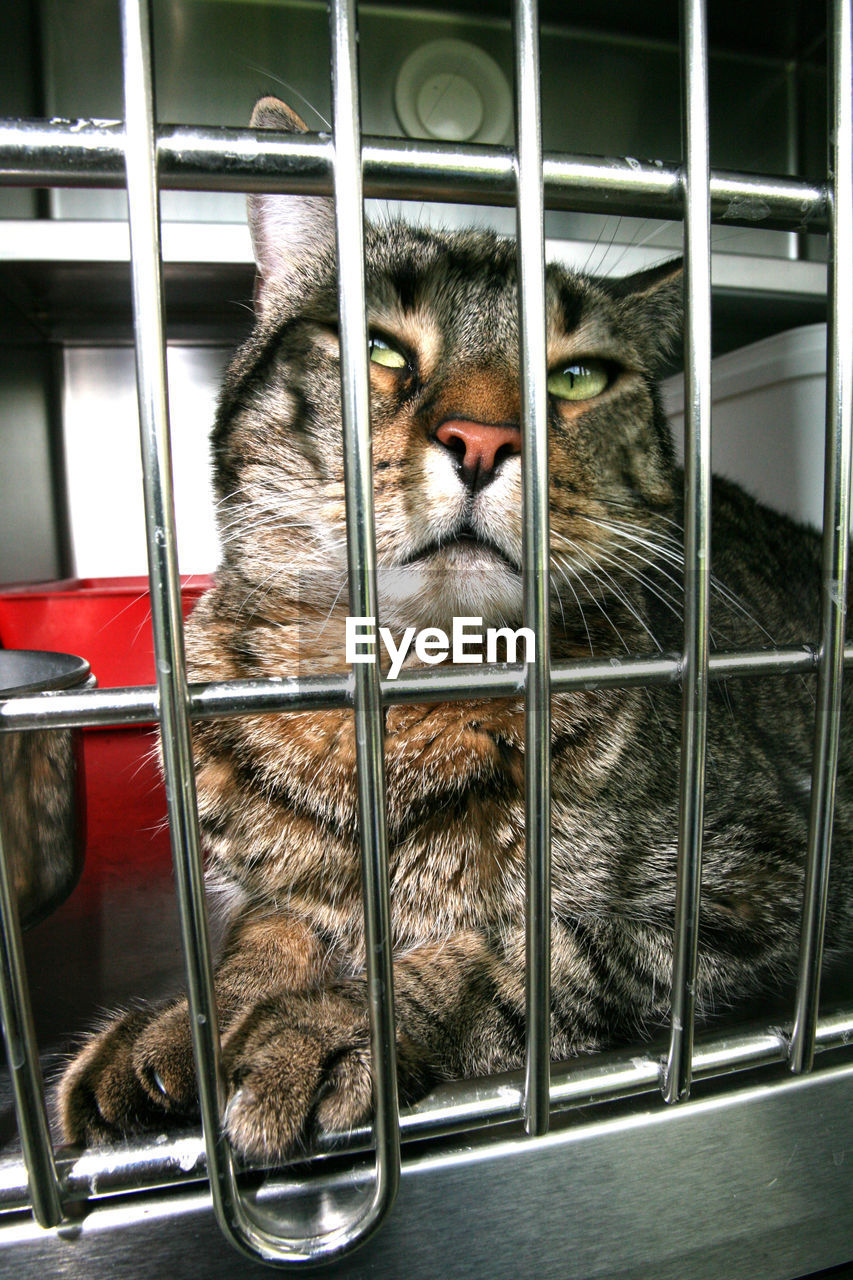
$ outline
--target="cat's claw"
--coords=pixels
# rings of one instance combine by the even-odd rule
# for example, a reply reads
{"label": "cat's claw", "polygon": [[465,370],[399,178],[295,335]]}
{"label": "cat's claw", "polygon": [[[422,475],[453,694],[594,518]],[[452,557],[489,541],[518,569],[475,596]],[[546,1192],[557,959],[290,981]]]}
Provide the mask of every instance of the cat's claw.
{"label": "cat's claw", "polygon": [[165,1099],[169,1100],[169,1095],[160,1073],[156,1070],[151,1070],[151,1079],[156,1087]]}

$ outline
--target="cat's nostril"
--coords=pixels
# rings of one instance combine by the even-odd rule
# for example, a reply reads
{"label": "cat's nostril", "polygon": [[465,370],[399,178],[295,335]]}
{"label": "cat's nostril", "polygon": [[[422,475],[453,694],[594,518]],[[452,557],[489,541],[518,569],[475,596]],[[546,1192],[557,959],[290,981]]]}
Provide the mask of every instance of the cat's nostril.
{"label": "cat's nostril", "polygon": [[461,435],[450,432],[442,433],[444,429],[442,426],[436,434],[437,438],[441,441],[450,452],[458,456],[460,459],[464,458],[466,451],[466,444]]}
{"label": "cat's nostril", "polygon": [[513,443],[508,442],[501,445],[497,450],[494,456],[494,464],[495,466],[503,460],[520,452],[520,450],[515,447]]}
{"label": "cat's nostril", "polygon": [[521,452],[521,437],[519,428],[511,424],[493,424],[461,419],[450,419],[440,424],[435,438],[460,460],[463,478],[474,487],[482,486],[490,480],[498,464],[506,458]]}

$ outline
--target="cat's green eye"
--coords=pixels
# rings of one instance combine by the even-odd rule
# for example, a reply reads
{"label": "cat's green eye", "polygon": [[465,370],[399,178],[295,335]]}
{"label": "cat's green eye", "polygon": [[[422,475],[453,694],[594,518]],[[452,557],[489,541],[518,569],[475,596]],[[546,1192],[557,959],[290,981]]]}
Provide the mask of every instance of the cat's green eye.
{"label": "cat's green eye", "polygon": [[408,360],[401,352],[379,337],[372,335],[369,340],[369,355],[371,362],[393,369],[402,369],[407,366]]}
{"label": "cat's green eye", "polygon": [[609,376],[606,366],[601,361],[585,360],[567,365],[550,373],[547,380],[547,388],[550,393],[562,399],[573,401],[581,401],[590,399],[600,394],[608,386]]}

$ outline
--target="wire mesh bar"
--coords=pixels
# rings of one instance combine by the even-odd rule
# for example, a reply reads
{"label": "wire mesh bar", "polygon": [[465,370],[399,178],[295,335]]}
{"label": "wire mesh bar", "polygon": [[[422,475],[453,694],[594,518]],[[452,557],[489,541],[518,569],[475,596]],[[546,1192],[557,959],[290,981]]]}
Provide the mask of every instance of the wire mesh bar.
{"label": "wire mesh bar", "polygon": [[680,758],[678,867],[674,932],[670,1043],[662,1084],[665,1100],[673,1103],[689,1095],[694,1020],[702,846],[709,657],[710,495],[711,326],[709,164],[706,26],[704,0],[685,0],[682,9],[683,64],[682,75],[685,170],[685,215],[684,228],[687,313],[685,319],[685,621],[681,754]]}
{"label": "wire mesh bar", "polygon": [[517,194],[518,281],[521,390],[524,622],[536,636],[535,659],[528,665],[525,683],[526,1024],[526,1078],[524,1100],[525,1125],[529,1134],[543,1134],[548,1128],[550,1081],[551,900],[550,735],[550,650],[549,646],[550,562],[547,375],[544,226],[541,137],[538,8],[536,0],[516,0],[513,6],[518,167]]}
{"label": "wire mesh bar", "polygon": [[[218,718],[231,715],[320,710],[353,705],[352,677],[342,675],[279,679],[219,682],[190,685],[188,695],[192,719]],[[0,701],[0,732],[45,727],[83,727],[118,724],[145,724],[157,719],[159,701],[156,688],[140,687],[121,689],[95,689],[86,693],[38,694]],[[513,697],[524,692],[525,669],[524,665],[481,666],[475,673],[405,671],[395,680],[381,680],[382,705],[470,699],[472,689],[482,696]],[[561,661],[551,665],[552,692],[672,683],[681,679],[682,659],[672,656],[597,661]],[[815,673],[818,661],[817,649],[807,645],[775,649],[712,653],[709,660],[709,677],[715,679]],[[853,665],[853,646],[845,646],[844,666]]]}
{"label": "wire mesh bar", "polygon": [[172,481],[156,160],[150,17],[147,0],[121,0],[126,123],[126,157],[132,286],[145,512],[155,661],[163,762],[200,1107],[214,1210],[225,1233],[234,1240],[241,1219],[232,1156],[220,1124],[224,1101],[219,1052],[219,1039],[194,783]]}
{"label": "wire mesh bar", "polygon": [[65,1215],[44,1100],[43,1084],[28,987],[17,904],[14,893],[3,829],[3,797],[0,797],[0,1013],[19,1135],[26,1174],[25,1192],[35,1219],[41,1227],[54,1227],[62,1222]]}
{"label": "wire mesh bar", "polygon": [[[378,1161],[383,1177],[376,1180],[381,1193],[353,1228],[337,1226],[329,1233],[296,1240],[283,1236],[276,1221],[247,1203],[237,1188],[234,1159],[220,1123],[224,1102],[194,785],[171,477],[161,274],[161,265],[149,20],[146,0],[125,0],[122,8],[126,97],[127,168],[137,365],[155,655],[165,771],[200,1104],[213,1204],[219,1224],[229,1240],[249,1256],[280,1264],[302,1262],[339,1253],[357,1240],[376,1219],[375,1201],[385,1208],[394,1182],[386,1152]],[[377,935],[376,908],[366,905],[368,952]],[[335,52],[340,55],[338,26],[347,22],[337,5],[334,10]],[[336,74],[344,84],[352,84],[352,70],[336,65]],[[366,415],[362,415],[361,430],[366,433]]]}
{"label": "wire mesh bar", "polygon": [[853,38],[850,0],[834,0],[831,7],[829,165],[831,184],[830,270],[827,367],[827,424],[821,614],[816,727],[799,973],[789,1065],[796,1072],[808,1071],[812,1066],[819,997],[822,952],[827,903],[840,727],[849,548],[851,463],[853,452],[853,254]]}
{"label": "wire mesh bar", "polygon": [[[328,195],[332,189],[333,145],[321,135],[261,138],[246,129],[162,125],[157,131],[158,173],[162,189],[237,191],[289,190]],[[363,142],[364,191],[367,196],[379,198],[411,198],[414,189],[419,198],[509,206],[515,204],[515,174],[513,153],[502,148],[383,138]],[[124,132],[121,124],[86,121],[25,121],[0,119],[0,186],[124,187]],[[546,207],[598,213],[624,213],[664,219],[681,219],[683,206],[681,175],[678,167],[623,159],[546,153],[543,162]],[[715,171],[710,176],[712,218],[717,222],[774,229],[826,230],[827,220],[826,188],[798,179]]]}
{"label": "wire mesh bar", "polygon": [[[372,442],[363,250],[364,234],[355,0],[332,0],[332,101],[335,148],[335,218],[339,288],[344,466],[350,611],[355,616],[378,618],[373,496]],[[358,664],[353,667],[356,752],[364,900],[365,958],[370,1015],[374,1117],[375,1173],[371,1194],[354,1219],[340,1228],[323,1250],[323,1256],[337,1255],[367,1237],[384,1218],[398,1194],[400,1161],[388,848],[385,808],[384,731],[379,662]]]}

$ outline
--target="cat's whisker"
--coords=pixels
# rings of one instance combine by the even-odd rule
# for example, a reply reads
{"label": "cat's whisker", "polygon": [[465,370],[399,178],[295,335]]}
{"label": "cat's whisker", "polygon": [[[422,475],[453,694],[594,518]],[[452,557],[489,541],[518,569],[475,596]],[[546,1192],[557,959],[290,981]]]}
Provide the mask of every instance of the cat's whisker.
{"label": "cat's whisker", "polygon": [[[616,539],[623,541],[623,549],[627,552],[627,542],[642,547],[653,557],[668,564],[682,575],[680,584],[683,589],[683,570],[684,562],[683,547],[673,538],[668,535],[662,535],[663,541],[651,537],[644,531],[643,535],[636,532],[637,526],[621,521],[605,520],[582,513],[576,513],[583,518],[612,533]],[[711,590],[730,608],[736,612],[747,622],[761,632],[771,645],[776,645],[776,639],[744,605],[713,573],[710,579]],[[658,571],[663,572],[663,566],[658,566]],[[676,579],[671,577],[674,584]]]}
{"label": "cat's whisker", "polygon": [[[596,553],[606,553],[610,562],[627,572],[631,576],[636,576],[636,571],[632,573],[631,569],[616,553],[622,556],[628,556],[646,569],[660,574],[666,582],[676,588],[677,596],[665,590],[659,598],[666,597],[669,601],[678,602],[683,593],[683,576],[676,575],[672,566],[666,562],[662,563],[644,554],[628,543],[623,542],[617,538],[606,546],[596,543]],[[646,574],[641,574],[639,578],[648,589],[657,595],[661,589],[654,585]],[[682,614],[681,606],[673,611]]]}
{"label": "cat's whisker", "polygon": [[[589,628],[584,611],[579,598],[566,569],[560,561],[556,565],[557,570],[566,583],[574,598],[586,635],[591,657],[594,657],[594,649]],[[565,615],[563,614],[564,629],[565,627]],[[560,601],[561,613],[562,611],[562,601]]]}
{"label": "cat's whisker", "polygon": [[[619,559],[616,555],[599,548],[599,555],[604,555],[609,563],[613,565],[621,571],[626,573],[654,596],[679,619],[683,616],[683,602],[677,597],[652,583],[647,574],[632,568]],[[625,553],[639,559],[641,563],[648,564],[635,553],[626,548]]]}
{"label": "cat's whisker", "polygon": [[290,530],[302,528],[310,528],[310,525],[300,525],[282,521],[277,518],[270,517],[266,519],[260,519],[250,524],[233,524],[230,528],[219,530],[220,541],[224,548],[230,546],[263,531],[270,532],[284,532]]}
{"label": "cat's whisker", "polygon": [[588,274],[590,263],[601,242],[605,232],[606,221],[602,220],[598,234],[588,254],[581,272],[583,274]]}
{"label": "cat's whisker", "polygon": [[616,597],[623,605],[647,634],[658,651],[662,652],[663,648],[649,626],[647,622],[622,588],[616,581],[612,574],[589,552],[579,547],[573,547],[573,551],[586,557],[594,574],[600,574],[606,579]]}
{"label": "cat's whisker", "polygon": [[[661,574],[665,580],[675,586],[679,592],[678,596],[660,587],[651,580],[648,573],[636,570],[613,554],[607,554],[608,561],[634,579],[647,591],[658,599],[679,621],[683,621],[683,579],[671,575],[665,567],[648,560],[630,547],[619,548],[623,556],[630,556],[650,570]],[[729,634],[718,626],[709,628],[709,637],[713,647],[719,647],[718,640]]]}
{"label": "cat's whisker", "polygon": [[310,100],[293,85],[268,69],[252,63],[245,63],[246,68],[260,75],[287,90],[289,95],[297,99],[315,115],[325,127],[328,132],[332,132],[332,125]]}
{"label": "cat's whisker", "polygon": [[615,220],[615,224],[609,242],[604,250],[594,271],[593,274],[599,277],[605,276],[610,273],[604,271],[604,264],[616,241],[623,219],[622,215],[618,215]]}
{"label": "cat's whisker", "polygon": [[[663,536],[672,537],[678,545],[683,545],[683,524],[671,516],[666,515],[657,508],[649,510],[628,502],[596,494],[595,503],[599,505],[633,513],[635,518],[631,520],[619,518],[613,515],[606,517],[610,522],[630,529],[655,527],[665,525],[674,530],[677,537],[662,530]],[[574,514],[590,517],[588,513],[579,511]]]}
{"label": "cat's whisker", "polygon": [[[626,652],[631,653],[631,648],[609,614],[602,601],[595,596],[584,574],[578,573],[575,565],[569,560],[559,557],[565,570],[574,574],[576,580],[597,607],[613,630]],[[593,573],[593,582],[601,589],[603,585],[600,580]]]}
{"label": "cat's whisker", "polygon": [[[665,232],[670,230],[670,225],[665,223],[658,223],[641,239],[637,238],[651,219],[644,219],[636,231],[634,239],[626,243],[622,251],[613,263],[607,268],[606,276],[612,276],[627,254],[633,250],[641,248],[645,246],[658,236]],[[660,261],[665,261],[667,257],[663,257]],[[662,247],[661,252],[665,252]]]}
{"label": "cat's whisker", "polygon": [[253,527],[258,520],[279,520],[284,525],[288,525],[292,527],[312,527],[312,522],[301,519],[293,519],[287,516],[280,503],[274,501],[267,505],[258,501],[258,495],[247,495],[247,500],[241,502],[229,519],[221,520],[219,526],[221,531],[240,526]]}
{"label": "cat's whisker", "polygon": [[249,603],[263,591],[264,595],[258,603],[264,603],[271,593],[276,580],[286,579],[287,575],[279,569],[275,569],[258,583],[254,585],[253,589],[245,596],[237,610],[236,617],[241,616]]}
{"label": "cat's whisker", "polygon": [[348,576],[345,572],[341,578],[340,584],[322,623],[315,633],[317,638],[322,635],[332,616],[342,593],[348,582]]}

